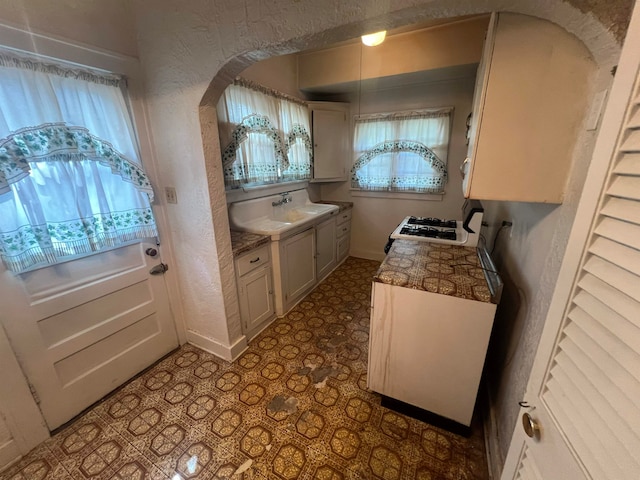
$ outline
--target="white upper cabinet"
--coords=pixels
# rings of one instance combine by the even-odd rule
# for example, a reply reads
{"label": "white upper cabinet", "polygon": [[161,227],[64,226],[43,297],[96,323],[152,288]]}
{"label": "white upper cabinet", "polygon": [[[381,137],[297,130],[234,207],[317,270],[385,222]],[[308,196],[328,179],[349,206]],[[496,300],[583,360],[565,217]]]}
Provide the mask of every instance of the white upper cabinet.
{"label": "white upper cabinet", "polygon": [[312,128],[312,137],[314,153],[313,181],[319,182],[346,181],[348,177],[348,166],[350,162],[350,131],[348,119],[349,103],[327,102],[309,102],[309,106]]}
{"label": "white upper cabinet", "polygon": [[590,76],[595,68],[584,45],[571,35],[553,23],[524,15],[501,13],[492,16],[477,77],[469,142],[468,157],[461,167],[465,197],[475,199],[530,202],[562,203],[566,181],[571,166],[573,150],[588,102]]}

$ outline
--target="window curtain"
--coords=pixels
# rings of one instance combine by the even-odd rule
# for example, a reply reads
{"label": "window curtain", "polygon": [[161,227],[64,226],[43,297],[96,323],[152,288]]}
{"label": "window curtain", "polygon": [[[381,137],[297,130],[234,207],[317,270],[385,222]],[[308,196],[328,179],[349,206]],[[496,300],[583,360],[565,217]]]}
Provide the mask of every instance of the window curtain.
{"label": "window curtain", "polygon": [[362,116],[355,119],[354,146],[355,162],[351,172],[352,187],[365,190],[384,191],[406,191],[424,193],[443,193],[447,177],[447,154],[449,141],[452,108],[415,112]]}
{"label": "window curtain", "polygon": [[307,106],[303,102],[242,79],[237,79],[232,85],[228,86],[218,104],[217,109],[220,139],[223,151],[223,168],[226,187],[234,187],[254,183],[271,183],[307,179],[311,177],[312,150]]}
{"label": "window curtain", "polygon": [[157,231],[150,203],[153,198],[153,191],[139,160],[135,134],[122,89],[122,80],[117,77],[40,63],[34,60],[0,54],[0,256],[8,269],[17,272],[42,264],[52,264],[80,254],[86,254],[141,238],[157,236]]}

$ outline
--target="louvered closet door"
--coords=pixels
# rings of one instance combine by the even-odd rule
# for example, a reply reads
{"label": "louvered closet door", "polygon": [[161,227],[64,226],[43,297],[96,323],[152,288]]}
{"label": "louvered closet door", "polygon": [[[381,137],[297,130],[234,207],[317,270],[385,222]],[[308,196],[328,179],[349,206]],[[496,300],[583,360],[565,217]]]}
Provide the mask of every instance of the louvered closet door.
{"label": "louvered closet door", "polygon": [[[603,163],[598,184],[593,177],[588,178],[584,193],[593,192],[592,200],[601,192],[597,205],[594,200],[590,213],[583,208],[579,210],[554,296],[526,395],[529,408],[523,408],[521,414],[528,414],[541,427],[538,439],[530,439],[524,435],[522,426],[517,425],[502,479],[558,479],[637,480],[640,476],[640,91],[638,71],[639,54],[634,53],[632,62],[627,59],[626,70],[617,74],[627,75],[631,93],[618,109],[618,136],[610,129],[609,138],[617,138],[608,168]],[[627,46],[638,44],[637,14],[632,38],[627,37]],[[613,93],[608,108],[615,108]]]}

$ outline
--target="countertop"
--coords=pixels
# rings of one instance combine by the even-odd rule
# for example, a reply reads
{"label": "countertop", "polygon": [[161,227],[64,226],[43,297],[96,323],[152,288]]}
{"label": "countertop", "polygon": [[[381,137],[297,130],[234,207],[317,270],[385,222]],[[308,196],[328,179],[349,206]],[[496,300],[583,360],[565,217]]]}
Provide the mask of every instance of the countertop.
{"label": "countertop", "polygon": [[232,251],[234,258],[253,249],[263,245],[269,243],[270,237],[266,235],[231,230]]}
{"label": "countertop", "polygon": [[407,240],[395,240],[389,252],[374,277],[375,282],[452,296],[465,299],[491,303],[491,294],[475,248]]}
{"label": "countertop", "polygon": [[315,203],[326,204],[331,205],[335,205],[339,207],[339,211],[337,212],[340,212],[353,208],[353,202],[346,202],[336,201],[324,200],[326,201],[322,201],[314,202]]}

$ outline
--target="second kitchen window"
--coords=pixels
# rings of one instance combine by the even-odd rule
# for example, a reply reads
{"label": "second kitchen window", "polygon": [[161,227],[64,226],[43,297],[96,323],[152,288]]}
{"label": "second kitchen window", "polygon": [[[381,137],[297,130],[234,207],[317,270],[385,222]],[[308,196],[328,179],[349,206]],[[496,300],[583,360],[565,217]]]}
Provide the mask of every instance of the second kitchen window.
{"label": "second kitchen window", "polygon": [[447,157],[453,108],[442,108],[389,114],[363,115],[355,118],[354,143],[354,164],[351,170],[351,186],[355,189],[377,191],[442,194],[447,178]]}

